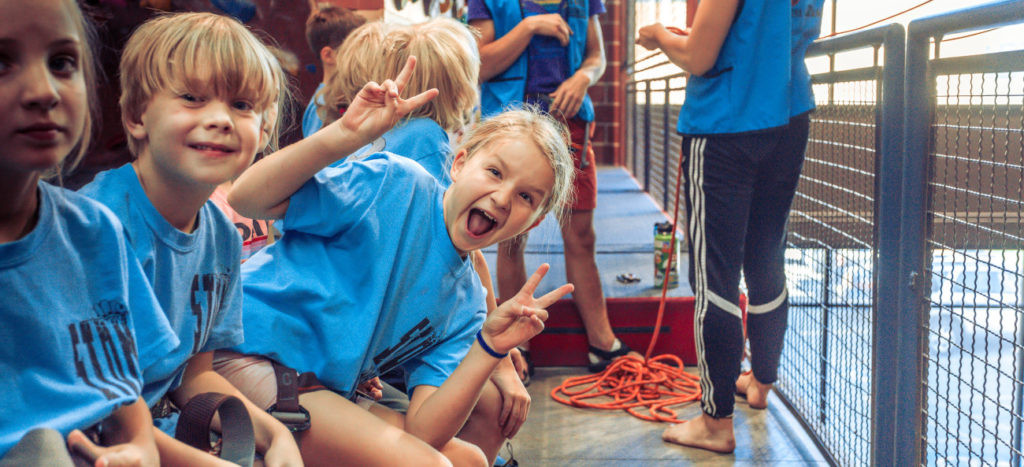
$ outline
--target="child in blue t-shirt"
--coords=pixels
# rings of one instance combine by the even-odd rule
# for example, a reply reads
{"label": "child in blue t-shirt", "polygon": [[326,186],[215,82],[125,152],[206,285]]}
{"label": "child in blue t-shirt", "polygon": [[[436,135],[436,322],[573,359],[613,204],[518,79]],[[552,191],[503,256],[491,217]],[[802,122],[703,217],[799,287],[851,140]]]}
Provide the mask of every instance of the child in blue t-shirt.
{"label": "child in blue t-shirt", "polygon": [[214,392],[237,396],[246,404],[254,424],[257,448],[269,465],[299,464],[299,451],[287,427],[250,402],[212,368],[212,351],[241,344],[243,337],[241,322],[240,239],[235,227],[209,199],[216,187],[247,169],[259,151],[276,144],[278,110],[286,96],[284,73],[263,43],[233,18],[205,13],[188,13],[157,17],[138,28],[126,43],[120,66],[122,120],[135,161],[101,174],[81,191],[109,206],[124,224],[128,238],[180,343],[168,357],[145,367],[143,395],[156,415],[158,447],[165,462],[189,464],[217,459],[177,442],[163,431],[172,432],[177,418],[166,409],[168,400],[181,408],[196,394]]}
{"label": "child in blue t-shirt", "polygon": [[[690,279],[696,297],[694,319],[698,364],[701,375],[701,416],[668,428],[662,436],[666,441],[723,453],[735,450],[733,419],[735,394],[744,395],[751,408],[764,409],[780,362],[788,311],[785,269],[786,223],[797,186],[808,139],[809,114],[815,106],[804,58],[808,45],[819,35],[823,0],[794,0],[790,2],[744,2],[740,0],[705,0],[697,8],[691,30],[680,35],[657,23],[639,29],[637,43],[650,50],[661,49],[669,60],[690,73],[676,129],[683,135],[682,151],[689,236]],[[745,279],[749,299],[745,332],[738,299],[741,271]],[[749,340],[752,373],[740,374],[745,334]]]}
{"label": "child in blue t-shirt", "polygon": [[155,465],[159,462],[148,409],[142,397],[142,368],[164,357],[178,343],[126,241],[120,222],[101,204],[39,180],[74,167],[88,146],[92,123],[89,104],[95,104],[95,72],[85,19],[73,0],[45,0],[29,4],[15,0],[0,0],[0,103],[6,111],[0,123],[0,195],[4,200],[0,213],[0,351],[0,463],[7,465],[72,465],[67,446],[97,465]]}
{"label": "child in blue t-shirt", "polygon": [[[452,152],[450,138],[464,129],[478,105],[478,75],[480,64],[475,38],[465,24],[448,18],[437,18],[410,27],[390,26],[386,28],[370,26],[357,29],[338,52],[342,55],[380,57],[370,63],[338,70],[337,79],[332,82],[327,94],[345,96],[348,101],[357,94],[365,82],[382,80],[398,74],[410,55],[417,56],[417,73],[405,88],[404,95],[416,95],[436,87],[439,92],[437,97],[414,111],[372,143],[361,148],[347,158],[333,162],[332,167],[378,152],[387,152],[409,158],[417,162],[446,189],[451,183],[449,172]],[[524,422],[531,399],[510,358],[502,362],[485,389],[474,415],[482,417],[487,413],[502,414],[497,425],[489,424],[501,431],[491,436],[473,436],[469,439],[489,454],[497,452],[506,438],[513,437]],[[470,253],[474,269],[488,293],[488,311],[496,307],[489,269],[481,251],[477,250]]]}
{"label": "child in blue t-shirt", "polygon": [[336,53],[351,32],[366,22],[365,18],[346,8],[323,3],[314,3],[315,7],[306,21],[305,28],[305,37],[313,55],[319,57],[321,65],[322,80],[317,87],[303,114],[301,125],[303,137],[309,136],[321,128],[323,124],[318,114],[318,108],[324,104],[324,96],[322,91],[331,78],[339,64],[336,58]]}
{"label": "child in blue t-shirt", "polygon": [[[476,128],[456,152],[450,171],[453,183],[446,189],[419,165],[406,158],[382,152],[332,169],[325,167],[371,141],[438,92],[434,89],[405,100],[399,97],[413,73],[412,56],[396,80],[367,84],[339,120],[308,138],[258,162],[237,180],[228,199],[240,213],[256,218],[284,218],[284,236],[243,265],[246,334],[266,337],[248,340],[234,349],[264,368],[262,377],[253,371],[248,382],[235,382],[244,391],[259,392],[260,385],[273,384],[275,370],[268,359],[299,372],[312,374],[321,385],[300,390],[300,403],[309,413],[312,424],[301,436],[303,454],[310,463],[342,458],[356,464],[445,463],[483,463],[487,460],[477,447],[455,438],[465,423],[491,373],[508,351],[543,328],[544,308],[572,289],[568,284],[536,300],[531,295],[548,266],[541,267],[519,294],[486,316],[483,288],[468,259],[468,253],[523,232],[551,209],[558,209],[567,197],[573,171],[563,129],[547,117],[524,111],[510,112]],[[360,383],[399,365],[405,369],[412,400],[406,416],[370,404],[364,409],[355,391]],[[270,406],[274,398],[255,403]]]}

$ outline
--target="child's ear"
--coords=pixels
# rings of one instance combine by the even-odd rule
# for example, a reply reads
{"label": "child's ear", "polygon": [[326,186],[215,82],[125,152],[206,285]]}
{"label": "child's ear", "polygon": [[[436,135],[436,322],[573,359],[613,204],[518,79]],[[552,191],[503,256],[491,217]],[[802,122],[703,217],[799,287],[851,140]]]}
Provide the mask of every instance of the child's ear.
{"label": "child's ear", "polygon": [[453,182],[457,179],[457,176],[464,166],[467,158],[467,151],[464,149],[456,153],[454,157],[450,171],[450,175]]}
{"label": "child's ear", "polygon": [[320,58],[323,65],[325,74],[329,74],[328,71],[334,68],[335,64],[335,50],[328,46],[324,46],[320,51]]}
{"label": "child's ear", "polygon": [[271,133],[276,125],[278,114],[278,110],[275,104],[271,110],[264,113],[261,128],[260,139],[258,145],[258,152],[263,152],[267,147],[271,139]]}
{"label": "child's ear", "polygon": [[258,144],[258,148],[257,153],[265,151],[270,141],[270,137],[271,127],[274,124],[270,122],[264,122],[261,126],[260,138]]}
{"label": "child's ear", "polygon": [[124,127],[130,136],[137,140],[145,140],[147,136],[144,124],[141,120],[141,114],[137,116],[128,115],[127,113],[122,113],[122,119]]}

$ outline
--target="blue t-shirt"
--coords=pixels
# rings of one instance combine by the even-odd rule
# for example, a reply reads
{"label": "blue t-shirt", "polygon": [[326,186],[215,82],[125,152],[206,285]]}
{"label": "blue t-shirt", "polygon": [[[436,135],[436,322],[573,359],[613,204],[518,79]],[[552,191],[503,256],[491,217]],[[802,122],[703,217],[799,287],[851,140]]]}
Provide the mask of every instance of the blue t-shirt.
{"label": "blue t-shirt", "polygon": [[[555,91],[570,75],[567,50],[556,38],[539,34],[533,36],[527,48],[528,60],[525,94],[548,94]],[[522,17],[544,14],[557,13],[567,20],[571,15],[583,13],[583,9],[573,2],[589,1],[589,16],[603,14],[605,10],[602,0],[519,0]],[[492,15],[483,0],[468,0],[468,21],[481,20],[493,20]],[[529,103],[541,105],[543,110],[547,110],[548,101],[536,101],[528,98]],[[573,31],[577,34],[587,32]]]}
{"label": "blue t-shirt", "polygon": [[414,161],[385,152],[322,170],[292,195],[285,218],[284,236],[243,263],[244,321],[247,339],[236,351],[267,356],[301,372],[312,372],[331,389],[350,395],[358,383],[400,366],[405,368],[409,390],[419,385],[440,386],[462,360],[482,324],[486,311],[484,291],[469,259],[460,257],[448,235],[443,218],[441,185]]}
{"label": "blue t-shirt", "polygon": [[792,15],[791,6],[780,1],[760,2],[743,2],[712,68],[703,75],[688,78],[685,97],[677,123],[677,131],[686,136],[739,134],[776,128],[786,125],[790,116],[792,57]]}
{"label": "blue t-shirt", "polygon": [[234,346],[243,341],[241,318],[241,286],[239,272],[241,240],[235,227],[212,201],[207,201],[200,210],[194,231],[190,234],[177,230],[156,209],[147,196],[131,164],[100,173],[92,182],[81,189],[82,193],[99,201],[109,207],[125,226],[128,239],[180,344],[165,358],[144,368],[145,387],[142,394],[151,406],[169,391],[178,388],[187,360],[195,354]]}
{"label": "blue t-shirt", "polygon": [[[354,152],[348,159],[357,160],[361,159],[368,155],[379,152],[387,152],[409,158],[417,162],[446,188],[450,185],[452,181],[449,174],[451,151],[448,134],[434,121],[428,118],[415,118],[403,122],[393,128],[372,143],[361,148]],[[343,159],[331,165],[336,167],[342,164],[347,159]]]}
{"label": "blue t-shirt", "polygon": [[73,428],[84,429],[100,421],[119,408],[137,401],[142,391],[141,369],[162,359],[178,344],[126,239],[121,224],[104,206],[70,191],[39,182],[39,221],[30,233],[16,241],[0,245],[0,342],[0,456],[4,456],[30,429],[47,426],[67,435]]}
{"label": "blue t-shirt", "polygon": [[317,112],[318,108],[318,104],[323,106],[324,102],[323,96],[319,94],[325,85],[321,82],[318,86],[304,112],[302,120],[302,134],[304,139],[319,130],[323,126],[323,122],[319,117]]}
{"label": "blue t-shirt", "polygon": [[815,105],[810,76],[807,69],[805,59],[807,48],[821,34],[821,25],[824,0],[799,0],[792,3],[792,36],[791,40],[792,50],[792,63],[790,95],[790,116],[796,116],[813,109]]}

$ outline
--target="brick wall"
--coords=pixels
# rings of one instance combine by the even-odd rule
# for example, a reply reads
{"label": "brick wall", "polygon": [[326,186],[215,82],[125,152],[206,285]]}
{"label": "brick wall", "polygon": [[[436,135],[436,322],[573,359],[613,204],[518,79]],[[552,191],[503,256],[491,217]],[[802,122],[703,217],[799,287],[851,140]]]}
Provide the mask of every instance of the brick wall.
{"label": "brick wall", "polygon": [[606,13],[600,17],[607,61],[606,72],[599,82],[592,86],[588,92],[595,106],[596,120],[596,128],[593,143],[597,163],[622,165],[624,154],[622,143],[624,139],[624,86],[627,78],[623,71],[623,65],[626,58],[626,44],[622,43],[627,39],[632,42],[631,38],[624,37],[627,28],[626,7],[626,0],[605,0]]}

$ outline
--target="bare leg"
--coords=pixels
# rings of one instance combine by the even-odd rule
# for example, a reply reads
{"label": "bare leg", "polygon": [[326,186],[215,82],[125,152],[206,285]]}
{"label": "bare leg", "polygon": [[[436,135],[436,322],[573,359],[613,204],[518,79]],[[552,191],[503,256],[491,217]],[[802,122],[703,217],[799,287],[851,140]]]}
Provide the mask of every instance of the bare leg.
{"label": "bare leg", "polygon": [[603,350],[610,350],[614,344],[615,336],[608,319],[606,305],[595,257],[595,233],[593,227],[593,210],[573,210],[562,228],[565,252],[566,273],[568,281],[575,286],[573,297],[579,310],[587,335],[588,342],[593,346]]}
{"label": "bare leg", "polygon": [[480,448],[488,459],[488,465],[492,465],[506,438],[502,433],[502,428],[499,424],[499,418],[502,407],[502,397],[496,386],[489,379],[484,385],[480,397],[469,418],[458,435],[460,439],[473,444]]}
{"label": "bare leg", "polygon": [[[524,253],[528,236],[526,233],[500,243],[498,248],[497,259],[497,275],[498,289],[496,293],[498,297],[497,302],[499,304],[510,298],[520,290],[526,281],[526,275]],[[525,342],[520,347],[529,350],[529,343]]]}
{"label": "bare leg", "polygon": [[750,407],[756,409],[765,409],[767,406],[767,397],[773,387],[773,384],[765,384],[760,382],[754,377],[753,372],[745,372],[740,375],[736,382],[737,394],[743,395],[746,399]]}
{"label": "bare leg", "polygon": [[304,462],[307,466],[326,465],[453,465],[441,452],[421,440],[335,393],[328,391],[318,391],[300,395],[300,404],[312,413],[310,430],[298,434],[297,438]]}
{"label": "bare leg", "polygon": [[732,418],[715,419],[702,412],[699,416],[684,423],[672,425],[664,431],[662,437],[665,441],[685,446],[698,448],[725,454],[733,452],[735,448],[735,440]]}

